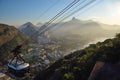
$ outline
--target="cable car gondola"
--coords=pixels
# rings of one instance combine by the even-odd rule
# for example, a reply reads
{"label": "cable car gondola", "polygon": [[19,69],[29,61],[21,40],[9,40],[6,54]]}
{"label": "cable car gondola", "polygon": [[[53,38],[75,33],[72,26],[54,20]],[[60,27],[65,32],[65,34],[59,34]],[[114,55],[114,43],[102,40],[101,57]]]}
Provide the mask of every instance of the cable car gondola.
{"label": "cable car gondola", "polygon": [[10,74],[11,73],[16,76],[19,77],[24,77],[27,72],[29,72],[29,63],[26,63],[24,59],[20,56],[21,50],[22,45],[17,46],[13,51],[12,49],[12,51],[14,55],[14,56],[10,61],[7,66],[8,66],[8,70]]}

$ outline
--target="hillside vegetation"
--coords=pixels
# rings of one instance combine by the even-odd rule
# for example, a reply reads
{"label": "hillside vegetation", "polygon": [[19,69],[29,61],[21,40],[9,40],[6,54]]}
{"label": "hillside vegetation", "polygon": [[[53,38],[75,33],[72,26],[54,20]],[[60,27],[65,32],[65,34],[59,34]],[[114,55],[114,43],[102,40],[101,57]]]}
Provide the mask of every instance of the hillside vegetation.
{"label": "hillside vegetation", "polygon": [[12,50],[17,46],[23,43],[26,45],[29,45],[27,44],[33,41],[27,36],[19,32],[15,27],[4,24],[0,24],[0,58],[1,62],[3,62],[8,59],[8,58],[11,54],[10,51]]}
{"label": "hillside vegetation", "polygon": [[108,62],[114,64],[115,64],[120,62],[120,34],[116,34],[116,37],[112,39],[108,39],[103,42],[99,42],[96,44],[90,44],[89,47],[84,48],[86,49],[75,51],[77,52],[74,52],[69,55],[64,57],[63,59],[59,60],[52,65],[50,67],[43,71],[40,71],[35,80],[88,80],[88,78],[97,60],[98,61]]}

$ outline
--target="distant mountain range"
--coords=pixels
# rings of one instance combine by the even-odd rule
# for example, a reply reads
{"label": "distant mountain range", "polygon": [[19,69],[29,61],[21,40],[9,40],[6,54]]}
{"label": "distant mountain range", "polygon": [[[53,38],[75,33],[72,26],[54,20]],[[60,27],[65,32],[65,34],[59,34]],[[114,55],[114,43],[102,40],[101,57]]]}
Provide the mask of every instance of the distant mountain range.
{"label": "distant mountain range", "polygon": [[[55,38],[63,38],[63,37],[65,38],[66,36],[76,34],[82,36],[87,36],[85,35],[89,36],[88,35],[92,37],[100,36],[103,37],[103,36],[105,37],[114,36],[116,32],[119,32],[120,30],[120,25],[110,25],[97,22],[90,20],[79,20],[74,17],[73,16],[72,20],[65,22],[59,23],[55,23],[58,25],[54,26],[53,27],[54,23],[50,25],[52,26],[49,27],[51,27],[47,32],[48,34],[46,35],[48,35]],[[40,23],[36,24],[38,25],[34,25],[30,22],[28,22],[24,24],[19,27],[18,29],[25,34],[29,35],[30,36],[34,33],[44,24]]]}
{"label": "distant mountain range", "polygon": [[72,19],[72,20],[62,23],[57,26],[53,29],[52,28],[49,34],[51,34],[51,36],[58,37],[66,37],[67,35],[74,34],[78,34],[82,36],[87,36],[85,35],[89,36],[88,35],[92,37],[93,35],[95,38],[96,34],[98,36],[103,36],[101,37],[106,36],[114,36],[116,32],[119,32],[120,30],[120,25],[116,25],[116,27],[118,29],[114,30],[115,26],[115,25],[110,25],[97,22],[91,20],[87,20],[85,21],[79,20],[75,18]]}

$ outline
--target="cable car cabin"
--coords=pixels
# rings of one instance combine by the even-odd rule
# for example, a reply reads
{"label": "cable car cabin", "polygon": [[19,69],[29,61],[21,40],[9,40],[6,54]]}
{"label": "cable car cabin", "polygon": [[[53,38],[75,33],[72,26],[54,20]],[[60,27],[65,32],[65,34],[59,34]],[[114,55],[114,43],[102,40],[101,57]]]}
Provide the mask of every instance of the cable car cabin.
{"label": "cable car cabin", "polygon": [[14,55],[14,56],[9,62],[7,66],[8,66],[8,70],[10,74],[11,73],[17,77],[24,77],[27,72],[29,72],[29,63],[26,63],[24,59],[21,57],[20,52],[21,54],[20,48],[21,50],[21,46],[22,45],[18,46],[13,50],[12,51]]}
{"label": "cable car cabin", "polygon": [[29,64],[27,63],[22,63],[22,64],[15,66],[12,64],[8,64],[8,71],[14,75],[18,77],[24,77],[25,75],[25,73],[29,72]]}

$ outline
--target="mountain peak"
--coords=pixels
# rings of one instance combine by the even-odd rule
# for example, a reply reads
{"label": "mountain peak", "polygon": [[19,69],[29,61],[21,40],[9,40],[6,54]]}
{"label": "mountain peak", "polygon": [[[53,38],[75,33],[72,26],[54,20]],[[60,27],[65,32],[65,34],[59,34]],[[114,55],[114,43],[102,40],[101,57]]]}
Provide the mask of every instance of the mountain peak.
{"label": "mountain peak", "polygon": [[19,30],[26,29],[24,28],[30,27],[34,27],[34,25],[30,22],[26,22],[28,23],[25,23],[19,27]]}
{"label": "mountain peak", "polygon": [[30,22],[28,22],[24,24],[19,27],[20,32],[27,34],[29,36],[30,36],[34,33],[36,32],[36,26],[35,26]]}
{"label": "mountain peak", "polygon": [[82,22],[80,20],[74,17],[73,17],[70,22]]}
{"label": "mountain peak", "polygon": [[26,26],[34,25],[30,22],[28,22],[22,25],[25,25],[23,26],[28,25]]}
{"label": "mountain peak", "polygon": [[73,16],[72,20],[76,20],[75,16],[74,18]]}
{"label": "mountain peak", "polygon": [[73,16],[72,21],[78,20],[76,21],[79,21],[79,19],[78,19],[74,17]]}

